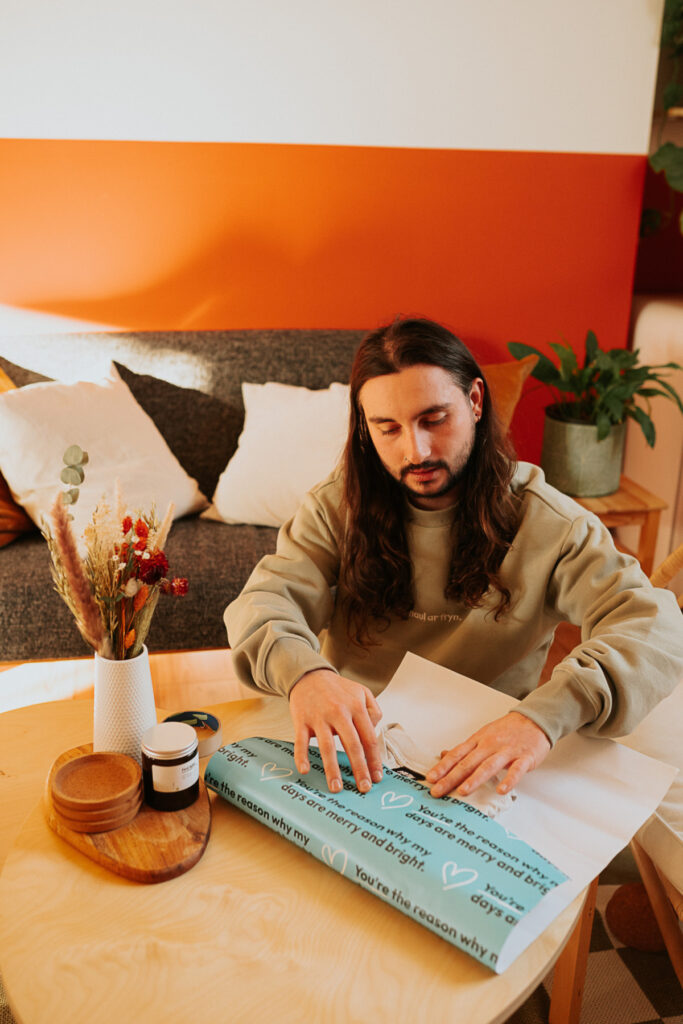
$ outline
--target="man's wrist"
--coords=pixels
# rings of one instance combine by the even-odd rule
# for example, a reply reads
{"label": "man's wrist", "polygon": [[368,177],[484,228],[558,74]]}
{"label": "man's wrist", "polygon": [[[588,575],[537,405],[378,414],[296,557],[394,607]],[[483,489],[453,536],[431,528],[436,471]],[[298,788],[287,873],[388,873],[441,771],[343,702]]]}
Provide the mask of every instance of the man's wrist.
{"label": "man's wrist", "polygon": [[329,674],[338,677],[339,673],[334,668],[325,666],[311,669],[301,674],[290,687],[288,694],[288,700],[291,699],[291,695],[295,687],[303,680],[313,675]]}

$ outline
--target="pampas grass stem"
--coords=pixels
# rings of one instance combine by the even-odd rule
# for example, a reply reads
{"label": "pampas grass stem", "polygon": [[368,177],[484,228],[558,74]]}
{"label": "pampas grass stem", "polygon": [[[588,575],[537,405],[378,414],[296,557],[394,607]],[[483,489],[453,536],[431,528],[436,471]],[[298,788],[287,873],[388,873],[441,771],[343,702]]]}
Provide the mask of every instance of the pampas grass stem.
{"label": "pampas grass stem", "polygon": [[86,642],[100,655],[109,659],[112,655],[111,645],[104,628],[101,615],[83,568],[71,527],[70,521],[60,493],[51,508],[51,518],[54,530],[53,540],[55,549],[61,563],[66,592],[60,592],[71,608],[76,620],[77,625]]}

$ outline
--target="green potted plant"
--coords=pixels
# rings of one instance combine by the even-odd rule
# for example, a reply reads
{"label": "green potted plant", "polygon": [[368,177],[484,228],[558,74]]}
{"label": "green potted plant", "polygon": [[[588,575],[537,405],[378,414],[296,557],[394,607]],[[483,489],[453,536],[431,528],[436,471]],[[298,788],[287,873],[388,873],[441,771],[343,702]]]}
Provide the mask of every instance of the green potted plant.
{"label": "green potted plant", "polygon": [[679,364],[640,365],[639,352],[618,348],[604,350],[599,347],[595,333],[590,329],[586,335],[584,356],[581,364],[569,342],[549,344],[558,355],[558,365],[536,348],[520,342],[509,342],[508,349],[517,360],[529,355],[539,356],[531,375],[550,388],[555,400],[546,407],[541,463],[549,483],[568,494],[583,497],[608,494],[618,489],[623,456],[626,422],[630,417],[640,426],[648,444],[653,447],[656,439],[655,428],[650,415],[650,401],[656,397],[665,397],[675,402],[683,414],[683,404],[677,392],[661,371],[683,369]]}

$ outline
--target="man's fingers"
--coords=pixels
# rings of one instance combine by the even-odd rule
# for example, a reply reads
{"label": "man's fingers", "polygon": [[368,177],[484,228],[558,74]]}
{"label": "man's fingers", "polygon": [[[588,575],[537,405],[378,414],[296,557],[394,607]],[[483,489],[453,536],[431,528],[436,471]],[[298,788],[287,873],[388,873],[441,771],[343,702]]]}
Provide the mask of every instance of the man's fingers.
{"label": "man's fingers", "polygon": [[364,749],[353,723],[349,723],[338,730],[339,738],[348,757],[358,790],[363,793],[368,792],[372,784]]}
{"label": "man's fingers", "polygon": [[294,758],[297,769],[300,774],[306,774],[310,768],[310,764],[308,756],[308,749],[311,736],[311,732],[305,724],[301,723],[296,726],[294,745]]}
{"label": "man's fingers", "polygon": [[382,767],[378,741],[374,728],[374,720],[379,721],[382,712],[371,691],[364,687],[362,703],[354,700],[349,705],[349,717],[343,716],[336,726],[336,731],[348,757],[358,790],[363,793],[368,792],[373,781],[378,782],[382,777]]}
{"label": "man's fingers", "polygon": [[382,711],[377,701],[372,693],[369,689],[366,689],[366,708],[373,727],[377,726],[382,717]]}
{"label": "man's fingers", "polygon": [[504,794],[510,791],[528,771],[532,770],[534,766],[530,758],[519,758],[512,763],[503,779],[496,788],[499,793]]}
{"label": "man's fingers", "polygon": [[337,735],[347,755],[359,791],[366,792],[370,789],[373,781],[378,782],[382,779],[381,755],[375,729],[383,714],[371,691],[367,687],[338,675],[330,670],[323,669],[305,673],[290,691],[290,710],[295,726],[295,762],[299,771],[303,773],[309,770],[308,746],[313,735],[317,739],[329,789],[333,792],[339,792],[343,785],[337,757],[336,739]]}
{"label": "man's fingers", "polygon": [[[348,756],[357,786],[360,792],[368,792],[373,782],[380,782],[383,774],[379,743],[375,731],[372,716],[374,700],[370,691],[366,691],[365,706],[353,708],[353,718],[338,729],[338,734]],[[381,710],[377,706],[376,710],[381,716]]]}
{"label": "man's fingers", "polygon": [[427,782],[432,783],[436,783],[448,773],[469,754],[475,749],[477,743],[473,740],[464,742],[451,750],[442,751],[441,759],[426,775]]}
{"label": "man's fingers", "polygon": [[[505,766],[508,760],[507,752],[503,751],[484,759],[473,771],[466,768],[457,772],[450,789],[457,788],[457,794],[464,796],[468,795],[495,775]],[[447,788],[442,792],[449,792]]]}
{"label": "man's fingers", "polygon": [[370,716],[369,710],[367,715],[360,715],[354,721],[366,764],[373,782],[380,782],[383,776],[383,770],[380,747],[374,728],[375,723]]}
{"label": "man's fingers", "polygon": [[443,796],[457,788],[460,795],[465,795],[484,782],[498,771],[506,761],[498,755],[486,758],[475,751],[458,762],[432,785],[430,791],[432,796],[439,797]]}
{"label": "man's fingers", "polygon": [[436,797],[443,796],[457,788],[458,794],[462,796],[468,795],[503,769],[507,769],[505,776],[497,788],[499,793],[507,793],[528,772],[534,769],[543,761],[550,749],[550,741],[542,729],[532,721],[518,712],[510,712],[501,718],[483,727],[467,740],[451,750],[444,752],[441,759],[426,775],[431,794]]}
{"label": "man's fingers", "polygon": [[320,751],[323,762],[328,789],[332,792],[340,792],[343,786],[337,758],[337,753],[334,735],[327,729],[321,730],[317,734],[317,738]]}

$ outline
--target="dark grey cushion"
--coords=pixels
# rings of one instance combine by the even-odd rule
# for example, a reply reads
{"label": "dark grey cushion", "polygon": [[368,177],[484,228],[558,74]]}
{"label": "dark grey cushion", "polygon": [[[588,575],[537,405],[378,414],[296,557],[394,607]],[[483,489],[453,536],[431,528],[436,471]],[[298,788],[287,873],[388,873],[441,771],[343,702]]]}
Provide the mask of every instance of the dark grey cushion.
{"label": "dark grey cushion", "polygon": [[194,389],[181,387],[150,375],[135,373],[122,364],[115,361],[117,370],[138,403],[151,418],[171,450],[188,474],[196,479],[203,494],[211,499],[219,478],[234,450],[230,441],[235,431],[235,414],[221,399]]}

